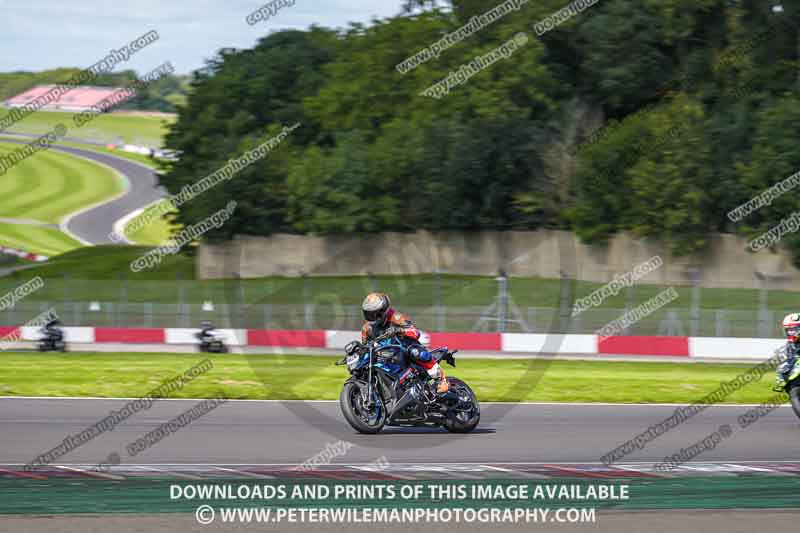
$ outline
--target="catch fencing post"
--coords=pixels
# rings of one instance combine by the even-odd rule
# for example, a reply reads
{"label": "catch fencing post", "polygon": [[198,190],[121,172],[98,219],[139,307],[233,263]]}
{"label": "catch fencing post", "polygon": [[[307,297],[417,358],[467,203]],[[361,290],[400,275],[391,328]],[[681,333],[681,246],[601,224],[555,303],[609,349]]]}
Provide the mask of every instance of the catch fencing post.
{"label": "catch fencing post", "polygon": [[498,284],[498,296],[497,319],[498,327],[497,325],[498,332],[505,332],[508,313],[508,278],[504,270],[501,269],[497,278]]}
{"label": "catch fencing post", "polygon": [[[635,301],[636,303],[635,289],[634,285],[629,285],[626,290],[626,297],[625,312],[627,313],[633,309],[636,306]],[[623,334],[625,335],[631,335],[631,328],[632,324],[625,327]]]}
{"label": "catch fencing post", "polygon": [[244,285],[242,280],[237,273],[236,278],[236,308],[234,312],[236,317],[237,323],[231,325],[231,327],[236,328],[244,327],[245,309],[245,298]]}
{"label": "catch fencing post", "polygon": [[[568,274],[562,271],[560,287],[561,286],[559,306],[559,325],[557,331],[559,333],[567,333],[570,325],[572,311],[571,298],[574,280],[569,278]],[[564,283],[565,279],[568,282]]]}
{"label": "catch fencing post", "polygon": [[701,304],[701,289],[699,285],[698,280],[694,279],[691,291],[690,326],[690,336],[695,337],[699,336],[700,330],[701,310],[700,312]]}
{"label": "catch fencing post", "polygon": [[176,283],[178,291],[178,303],[179,327],[190,327],[191,319],[190,317],[191,313],[191,309],[186,302],[186,286],[182,272],[176,272]]}
{"label": "catch fencing post", "polygon": [[771,324],[770,325],[771,314],[768,308],[768,291],[764,286],[764,282],[762,282],[759,291],[759,298],[758,321],[756,337],[766,338],[770,336]]}
{"label": "catch fencing post", "polygon": [[715,310],[715,337],[725,337],[727,332],[726,322],[725,311],[724,309]]}
{"label": "catch fencing post", "polygon": [[311,281],[307,273],[303,272],[301,274],[303,282],[304,319],[304,329],[308,330],[313,329],[313,323],[314,305],[311,300]]}
{"label": "catch fencing post", "polygon": [[128,308],[127,302],[128,300],[128,279],[124,271],[119,275],[120,283],[120,303],[117,310],[117,319],[118,325],[125,325],[128,321],[122,316],[123,312],[127,314]]}
{"label": "catch fencing post", "polygon": [[443,300],[442,282],[441,275],[437,267],[437,269],[434,275],[434,295],[436,301],[437,325],[437,331],[446,331],[446,311]]}
{"label": "catch fencing post", "polygon": [[143,315],[144,313],[143,321],[144,327],[149,328],[153,327],[153,302],[145,302],[143,305]]}

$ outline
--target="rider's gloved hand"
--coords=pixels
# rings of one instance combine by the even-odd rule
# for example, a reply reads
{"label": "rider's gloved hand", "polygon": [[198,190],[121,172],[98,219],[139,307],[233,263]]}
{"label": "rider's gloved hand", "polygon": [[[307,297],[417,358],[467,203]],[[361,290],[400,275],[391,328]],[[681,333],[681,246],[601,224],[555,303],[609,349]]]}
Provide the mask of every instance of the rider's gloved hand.
{"label": "rider's gloved hand", "polygon": [[401,335],[403,331],[402,329],[394,326],[390,326],[389,328],[385,329],[382,333],[378,330],[376,335],[372,338],[377,338],[384,339],[392,337],[392,336]]}

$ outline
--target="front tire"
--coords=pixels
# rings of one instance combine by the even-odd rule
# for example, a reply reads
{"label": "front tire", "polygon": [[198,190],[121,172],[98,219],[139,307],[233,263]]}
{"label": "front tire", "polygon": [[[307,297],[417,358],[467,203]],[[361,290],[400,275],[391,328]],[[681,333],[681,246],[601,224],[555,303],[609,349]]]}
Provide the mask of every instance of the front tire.
{"label": "front tire", "polygon": [[354,382],[346,382],[340,394],[340,407],[345,418],[350,425],[358,432],[364,434],[376,434],[380,432],[386,422],[386,411],[382,404],[376,404],[370,411],[364,406],[360,388]]}
{"label": "front tire", "polygon": [[800,418],[800,382],[796,382],[791,384],[788,390],[791,405],[794,412],[797,417]]}
{"label": "front tire", "polygon": [[[469,386],[460,379],[447,377],[450,389],[458,394],[460,400],[458,406],[448,411],[444,426],[446,430],[452,433],[468,433],[474,430],[477,426],[480,420],[480,406],[476,396]],[[462,404],[466,405],[467,403],[471,403],[471,409],[460,409]]]}

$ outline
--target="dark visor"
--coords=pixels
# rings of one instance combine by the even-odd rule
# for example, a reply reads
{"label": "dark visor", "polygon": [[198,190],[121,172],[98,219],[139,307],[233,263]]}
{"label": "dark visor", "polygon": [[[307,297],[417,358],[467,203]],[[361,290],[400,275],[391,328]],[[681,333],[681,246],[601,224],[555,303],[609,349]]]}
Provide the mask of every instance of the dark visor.
{"label": "dark visor", "polygon": [[376,310],[370,311],[364,310],[363,313],[366,321],[373,322],[382,318],[385,311],[380,310]]}

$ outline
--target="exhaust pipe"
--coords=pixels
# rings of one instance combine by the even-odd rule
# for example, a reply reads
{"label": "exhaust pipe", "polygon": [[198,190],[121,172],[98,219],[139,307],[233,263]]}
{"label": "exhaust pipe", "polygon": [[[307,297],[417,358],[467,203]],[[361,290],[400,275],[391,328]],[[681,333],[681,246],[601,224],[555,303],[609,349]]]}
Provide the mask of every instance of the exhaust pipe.
{"label": "exhaust pipe", "polygon": [[417,384],[415,385],[406,392],[397,402],[389,415],[389,420],[393,419],[394,416],[413,403],[418,400],[419,396],[419,392]]}

